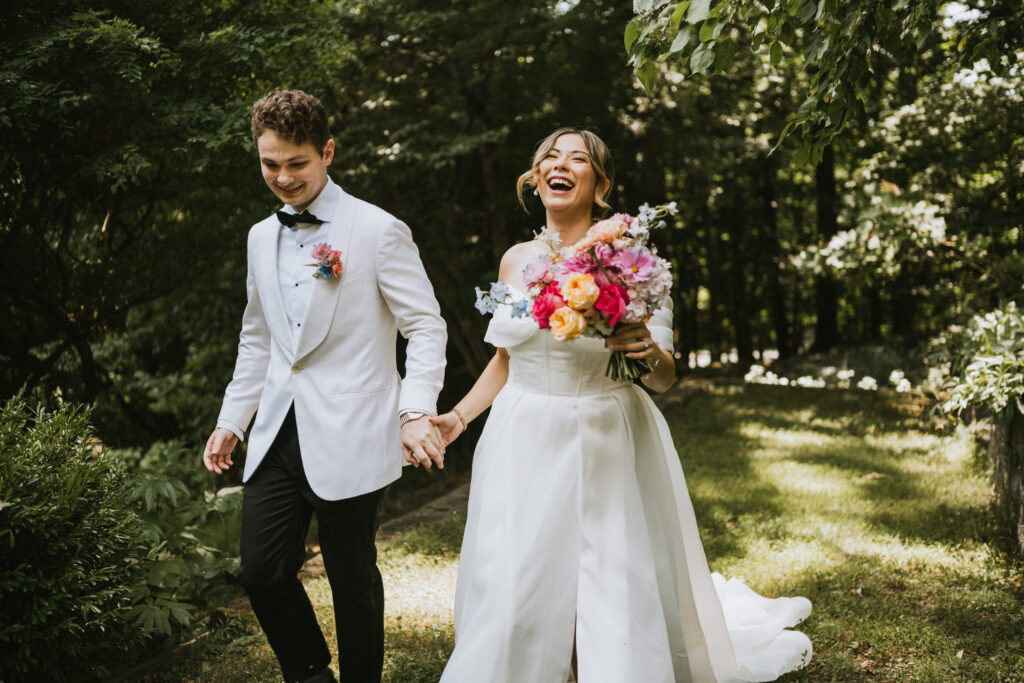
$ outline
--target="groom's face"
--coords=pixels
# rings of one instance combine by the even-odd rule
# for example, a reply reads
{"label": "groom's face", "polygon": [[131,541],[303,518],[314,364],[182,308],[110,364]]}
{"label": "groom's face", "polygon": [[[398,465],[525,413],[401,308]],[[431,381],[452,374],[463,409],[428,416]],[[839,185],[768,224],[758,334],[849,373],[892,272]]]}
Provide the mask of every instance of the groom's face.
{"label": "groom's face", "polygon": [[333,159],[334,141],[329,139],[323,150],[319,150],[310,142],[298,144],[279,136],[275,132],[267,130],[256,140],[260,158],[263,177],[269,188],[282,202],[301,212],[317,197],[327,182],[327,168]]}

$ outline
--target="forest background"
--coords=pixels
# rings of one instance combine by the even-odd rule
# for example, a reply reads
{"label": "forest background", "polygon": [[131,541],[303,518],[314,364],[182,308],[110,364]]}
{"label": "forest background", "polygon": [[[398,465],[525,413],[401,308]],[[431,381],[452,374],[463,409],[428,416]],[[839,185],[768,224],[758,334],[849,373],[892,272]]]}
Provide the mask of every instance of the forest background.
{"label": "forest background", "polygon": [[[440,407],[450,406],[466,390],[493,352],[482,341],[486,320],[473,309],[474,287],[495,280],[501,253],[542,226],[543,209],[534,199],[524,212],[514,196],[515,178],[528,167],[536,142],[560,125],[590,127],[609,143],[617,164],[612,206],[634,214],[641,203],[677,202],[680,214],[654,240],[672,264],[679,373],[716,369],[742,376],[752,364],[797,362],[801,358],[884,358],[932,397],[1010,410],[1024,383],[1020,357],[1000,356],[998,383],[954,388],[974,360],[985,319],[1022,344],[1024,326],[1015,307],[1024,279],[1024,139],[1021,2],[867,2],[672,2],[452,0],[371,0],[350,2],[39,0],[0,8],[0,395],[60,413],[87,405],[97,440],[125,463],[150,536],[165,543],[145,583],[124,602],[147,628],[175,638],[195,626],[210,576],[229,571],[231,528],[180,538],[234,508],[213,493],[238,479],[217,480],[202,470],[199,457],[233,368],[243,303],[247,228],[278,207],[263,183],[248,127],[251,102],[271,89],[300,87],[324,101],[339,150],[329,173],[346,191],[387,209],[411,226],[449,328],[448,367]],[[460,454],[444,478],[405,477],[405,488],[431,490],[450,485],[469,471],[469,453]]]}

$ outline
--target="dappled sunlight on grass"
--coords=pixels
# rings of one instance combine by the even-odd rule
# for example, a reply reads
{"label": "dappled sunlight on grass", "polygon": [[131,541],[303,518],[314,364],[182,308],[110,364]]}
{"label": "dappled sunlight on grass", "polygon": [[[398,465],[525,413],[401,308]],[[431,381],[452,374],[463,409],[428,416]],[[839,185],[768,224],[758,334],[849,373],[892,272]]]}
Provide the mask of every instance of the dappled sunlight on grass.
{"label": "dappled sunlight on grass", "polygon": [[1019,567],[992,547],[997,525],[989,504],[990,486],[969,434],[941,435],[902,408],[877,398],[867,401],[853,392],[809,392],[760,386],[712,392],[694,399],[684,410],[668,416],[680,452],[712,568],[728,576],[739,576],[767,595],[805,595],[814,602],[814,613],[802,627],[815,644],[815,656],[808,669],[784,677],[790,681],[865,680],[981,681],[1024,680],[1024,594]]}
{"label": "dappled sunlight on grass", "polygon": [[[711,568],[742,580],[768,596],[803,595],[812,600],[814,612],[801,627],[814,642],[815,656],[807,669],[785,676],[782,681],[1024,681],[1024,570],[996,549],[999,529],[990,507],[988,476],[968,433],[938,434],[923,420],[880,395],[751,385],[714,388],[666,414],[681,457]],[[436,683],[453,646],[452,608],[464,518],[453,516],[409,530],[380,544],[379,562],[386,586],[386,683]],[[261,634],[242,636],[189,664],[190,670],[163,680],[243,681],[277,679],[274,658]],[[334,652],[334,627],[327,581],[321,577],[306,584]]]}

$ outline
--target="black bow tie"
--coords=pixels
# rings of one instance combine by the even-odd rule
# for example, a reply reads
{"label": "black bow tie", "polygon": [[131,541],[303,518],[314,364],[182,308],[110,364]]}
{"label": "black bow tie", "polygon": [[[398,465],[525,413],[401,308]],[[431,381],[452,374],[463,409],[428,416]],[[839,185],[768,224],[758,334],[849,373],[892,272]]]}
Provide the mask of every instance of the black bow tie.
{"label": "black bow tie", "polygon": [[296,214],[278,210],[276,214],[281,224],[290,228],[294,229],[297,224],[321,224],[326,221],[320,219],[306,211]]}

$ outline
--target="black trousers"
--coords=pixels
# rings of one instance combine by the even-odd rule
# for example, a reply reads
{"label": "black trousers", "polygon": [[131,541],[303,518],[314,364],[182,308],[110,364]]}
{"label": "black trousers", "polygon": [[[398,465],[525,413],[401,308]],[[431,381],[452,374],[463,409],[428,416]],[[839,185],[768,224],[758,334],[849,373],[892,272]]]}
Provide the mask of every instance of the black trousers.
{"label": "black trousers", "polygon": [[286,681],[302,681],[329,666],[331,656],[309,600],[296,574],[304,562],[305,539],[313,512],[317,515],[319,538],[326,571],[332,591],[338,642],[341,683],[380,683],[383,665],[383,624],[384,598],[381,576],[376,565],[375,539],[380,506],[387,488],[352,498],[335,501],[322,500],[311,490],[302,466],[293,407],[259,468],[244,485],[241,536],[241,580],[256,615],[278,659]]}

